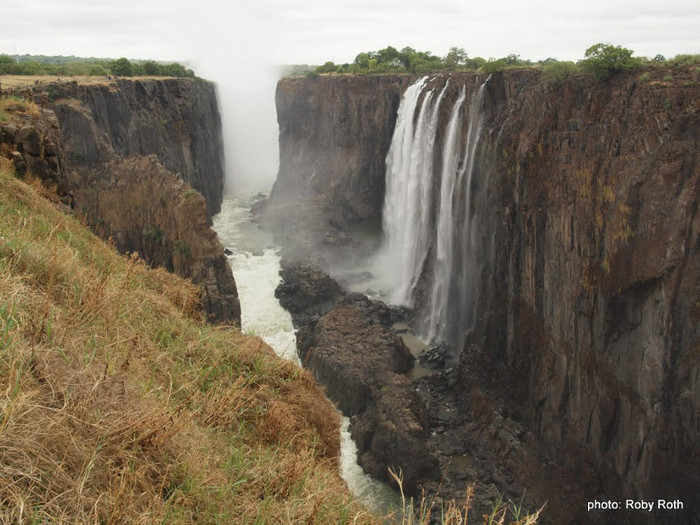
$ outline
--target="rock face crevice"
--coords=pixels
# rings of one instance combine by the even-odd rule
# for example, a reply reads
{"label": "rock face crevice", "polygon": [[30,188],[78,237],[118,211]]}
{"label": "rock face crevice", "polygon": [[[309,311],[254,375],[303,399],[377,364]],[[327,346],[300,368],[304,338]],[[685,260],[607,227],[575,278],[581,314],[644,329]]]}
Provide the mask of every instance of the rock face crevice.
{"label": "rock face crevice", "polygon": [[[495,73],[484,88],[483,129],[476,153],[474,179],[471,187],[477,283],[473,298],[476,322],[464,343],[456,382],[449,388],[467,412],[475,394],[483,389],[551,451],[557,461],[582,474],[590,466],[598,482],[586,484],[586,498],[682,499],[687,508],[697,508],[700,465],[695,449],[700,441],[700,363],[697,358],[700,341],[700,243],[698,143],[700,136],[698,72],[691,69],[628,71],[599,84],[584,75],[548,82],[535,70]],[[380,217],[383,198],[374,198],[364,214],[345,213],[359,186],[382,190],[375,170],[346,170],[347,166],[363,166],[386,154],[398,105],[395,100],[415,79],[386,77],[379,79],[323,77],[316,79],[280,81],[277,94],[280,128],[280,173],[270,202],[284,202],[287,188],[304,188],[306,193],[294,192],[295,207],[309,213],[289,214],[284,233],[291,236],[300,221],[314,213],[316,243],[353,237],[356,217]],[[463,86],[471,93],[485,80],[469,74],[451,74],[443,107],[449,108]],[[356,129],[343,122],[359,122],[367,106],[376,110],[366,127]],[[446,115],[439,115],[436,154],[441,151]],[[656,518],[691,521],[693,515],[687,513]],[[357,133],[356,149],[343,133]],[[370,155],[361,145],[373,142],[377,146]],[[520,482],[537,483],[537,471]],[[418,289],[431,287],[427,272]],[[378,102],[368,102],[368,82]],[[339,132],[329,131],[335,121]],[[358,82],[355,102],[353,83]]]}

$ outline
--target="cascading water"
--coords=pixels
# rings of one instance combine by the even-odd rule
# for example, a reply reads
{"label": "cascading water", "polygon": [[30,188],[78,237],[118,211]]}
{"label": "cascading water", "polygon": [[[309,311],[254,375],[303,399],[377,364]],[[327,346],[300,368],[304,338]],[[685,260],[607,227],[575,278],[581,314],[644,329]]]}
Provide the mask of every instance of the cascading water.
{"label": "cascading water", "polygon": [[388,253],[400,253],[403,263],[399,268],[399,280],[391,298],[391,302],[413,306],[413,292],[425,260],[425,246],[430,240],[430,203],[432,199],[431,174],[433,170],[433,152],[440,104],[447,88],[447,82],[434,101],[432,89],[423,98],[415,125],[414,120],[415,109],[428,77],[424,77],[408,88],[400,105],[394,135],[387,158],[386,194],[393,197],[385,199],[384,214],[384,224],[387,231]]}
{"label": "cascading water", "polygon": [[474,294],[476,277],[474,215],[471,203],[474,183],[475,160],[483,122],[482,108],[484,88],[488,79],[472,93],[465,117],[466,86],[462,87],[450,111],[443,136],[440,163],[433,162],[437,147],[440,104],[448,88],[447,80],[438,97],[433,101],[433,88],[421,98],[421,94],[432,81],[422,78],[407,89],[400,105],[394,134],[387,158],[386,189],[383,218],[385,235],[383,258],[390,258],[397,280],[389,300],[397,304],[413,307],[421,277],[428,280],[420,306],[422,320],[417,327],[419,334],[429,340],[437,338],[458,345],[474,321]]}

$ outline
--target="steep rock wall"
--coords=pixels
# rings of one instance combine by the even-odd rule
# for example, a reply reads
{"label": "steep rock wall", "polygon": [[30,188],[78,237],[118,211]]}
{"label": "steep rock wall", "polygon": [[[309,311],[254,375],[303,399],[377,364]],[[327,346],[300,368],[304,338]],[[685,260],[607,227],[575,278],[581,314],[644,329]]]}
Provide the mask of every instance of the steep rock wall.
{"label": "steep rock wall", "polygon": [[[699,466],[695,446],[700,440],[700,364],[698,360],[700,276],[698,198],[700,191],[700,170],[697,163],[699,130],[697,70],[652,69],[621,74],[602,84],[582,75],[549,83],[536,71],[508,71],[492,75],[483,94],[484,128],[478,148],[472,190],[477,261],[476,321],[461,356],[461,379],[456,388],[469,404],[470,381],[486,381],[508,409],[574,469],[591,464],[599,476],[601,494],[614,498],[682,498],[688,506],[696,505]],[[348,189],[366,186],[383,191],[376,171],[343,171],[349,157],[358,166],[385,156],[398,103],[372,105],[367,78],[325,78],[280,82],[277,94],[280,128],[280,173],[271,200],[281,200],[283,187],[313,188],[312,193],[288,193],[321,216],[315,235],[322,237],[332,228],[351,230],[352,214],[337,215],[355,195]],[[463,85],[472,93],[484,79],[467,74],[453,74],[440,117],[435,152],[441,152],[447,110]],[[355,141],[332,124],[349,109],[369,106],[379,111],[368,127],[346,129],[358,133]],[[394,100],[414,79],[384,76],[370,85],[378,101]],[[365,217],[380,217],[381,207],[366,212]],[[354,82],[358,82],[358,103],[354,103]],[[367,151],[353,144],[377,144]],[[373,206],[383,201],[383,195],[372,199]],[[432,285],[426,277],[419,288]]]}
{"label": "steep rock wall", "polygon": [[379,76],[291,78],[281,80],[277,86],[276,101],[280,138],[280,169],[265,210],[265,217],[281,235],[307,243],[335,246],[349,242],[347,234],[353,225],[368,223],[379,225],[384,191],[385,157],[389,147],[402,92],[412,82],[409,76]]}
{"label": "steep rock wall", "polygon": [[478,357],[468,351],[461,356],[464,366],[476,359],[494,378],[506,376],[506,398],[519,416],[544,439],[577,461],[590,461],[600,473],[605,494],[620,497],[684,499],[690,505],[697,504],[697,494],[687,488],[698,485],[700,468],[693,444],[699,442],[700,365],[698,361],[700,276],[698,201],[700,197],[700,168],[697,163],[699,133],[697,73],[673,70],[671,82],[662,79],[668,71],[652,71],[652,81],[641,81],[639,71],[616,77],[600,85],[583,76],[556,83],[544,83],[532,74],[506,74],[493,77],[488,89],[488,121],[479,162],[483,172],[474,200],[490,204],[478,208],[476,220],[482,248],[484,267],[476,311],[482,315],[469,341],[485,349]]}
{"label": "steep rock wall", "polygon": [[167,170],[177,174],[205,197],[209,217],[219,212],[223,193],[223,148],[220,117],[214,84],[208,82],[176,79],[146,80],[121,80],[84,86],[75,82],[53,84],[40,90],[46,93],[61,123],[67,160],[70,164],[94,168],[112,159],[113,154],[122,157],[155,155]]}

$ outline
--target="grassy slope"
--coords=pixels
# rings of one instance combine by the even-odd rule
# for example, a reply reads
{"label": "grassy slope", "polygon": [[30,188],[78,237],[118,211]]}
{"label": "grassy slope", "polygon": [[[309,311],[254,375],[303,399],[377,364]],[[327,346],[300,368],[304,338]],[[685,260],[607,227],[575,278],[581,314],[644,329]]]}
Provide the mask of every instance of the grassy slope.
{"label": "grassy slope", "polygon": [[233,330],[204,326],[197,309],[198,291],[194,286],[164,271],[147,269],[138,259],[124,259],[72,218],[62,214],[32,188],[9,175],[7,164],[0,164],[0,522],[142,523],[333,523],[374,521],[352,502],[337,472],[337,417],[305,371],[274,357],[262,341]]}

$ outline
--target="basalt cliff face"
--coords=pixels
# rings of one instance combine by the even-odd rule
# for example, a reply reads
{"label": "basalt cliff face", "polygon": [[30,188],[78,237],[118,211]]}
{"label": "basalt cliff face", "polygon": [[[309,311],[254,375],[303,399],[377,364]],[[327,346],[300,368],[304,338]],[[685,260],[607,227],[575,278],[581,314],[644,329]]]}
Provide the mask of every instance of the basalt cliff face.
{"label": "basalt cliff face", "polygon": [[[463,412],[478,413],[473,400],[488,397],[499,400],[503,416],[517,421],[561,463],[586,477],[579,499],[648,500],[659,498],[684,501],[684,515],[656,513],[657,521],[693,520],[698,507],[700,420],[700,240],[698,143],[700,136],[698,71],[690,69],[653,69],[620,74],[600,84],[585,76],[546,82],[538,71],[505,71],[488,78],[462,73],[430,80],[445,97],[437,111],[433,171],[441,172],[451,112],[464,88],[467,100],[484,87],[480,106],[480,131],[469,188],[458,190],[458,198],[470,198],[468,219],[475,286],[467,299],[473,304],[473,319],[452,320],[463,325],[456,381],[449,387]],[[415,79],[405,77],[325,78],[280,81],[277,94],[280,134],[280,172],[270,202],[284,202],[287,188],[306,188],[296,208],[321,216],[331,228],[321,229],[316,240],[353,234],[353,220],[380,217],[384,195],[382,163],[388,152],[400,96]],[[420,319],[434,281],[437,210],[428,222],[433,234],[414,294],[416,318]],[[464,103],[457,135],[465,142],[476,110]],[[567,516],[566,494],[557,494],[560,519]],[[585,510],[570,508],[569,518],[591,520]],[[538,471],[520,476],[521,483],[537,483]],[[638,519],[608,513],[597,516],[602,520]],[[358,187],[381,192],[370,199],[363,197]],[[440,177],[435,177],[431,191],[440,194]],[[285,229],[292,233],[294,214]],[[364,206],[347,204],[359,198]]]}
{"label": "basalt cliff face", "polygon": [[73,82],[53,84],[43,89],[60,121],[68,163],[75,166],[97,167],[117,157],[155,155],[163,166],[180,177],[205,197],[209,217],[219,212],[223,193],[223,148],[220,117],[214,85],[210,82],[174,79],[148,80],[132,80],[120,79],[109,83],[84,85]]}
{"label": "basalt cliff face", "polygon": [[210,227],[211,216],[220,210],[223,186],[223,153],[220,118],[213,84],[204,81],[162,79],[158,80],[120,80],[90,84],[62,82],[34,86],[26,95],[42,106],[41,115],[20,128],[11,125],[3,127],[3,140],[19,174],[28,173],[56,186],[64,201],[84,217],[93,230],[112,241],[120,252],[137,252],[151,265],[164,267],[200,285],[202,289],[202,304],[210,322],[240,324],[240,308],[235,282],[221,245]]}
{"label": "basalt cliff face", "polygon": [[265,218],[281,236],[294,239],[306,247],[311,243],[335,247],[348,244],[352,238],[348,233],[349,228],[370,224],[379,225],[384,192],[385,155],[390,143],[402,92],[411,84],[411,78],[406,76],[367,76],[363,77],[318,77],[303,79],[285,79],[277,84],[276,99],[280,139],[280,171],[269,199],[266,204]]}

